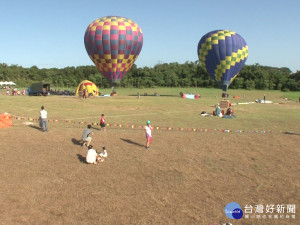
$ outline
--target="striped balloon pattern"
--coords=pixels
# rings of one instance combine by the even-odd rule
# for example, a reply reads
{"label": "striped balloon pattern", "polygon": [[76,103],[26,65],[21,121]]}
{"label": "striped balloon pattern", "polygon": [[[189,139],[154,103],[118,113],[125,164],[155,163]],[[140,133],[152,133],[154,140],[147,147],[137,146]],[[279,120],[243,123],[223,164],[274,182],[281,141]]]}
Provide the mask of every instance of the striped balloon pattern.
{"label": "striped balloon pattern", "polygon": [[134,22],[128,18],[116,16],[107,16],[105,17],[99,18],[89,24],[85,32],[84,41],[87,53],[98,69],[111,84],[119,83],[137,59],[142,48],[143,42],[143,34],[141,28]]}
{"label": "striped balloon pattern", "polygon": [[211,78],[215,80],[223,91],[226,92],[229,86],[238,74],[244,65],[248,56],[248,46],[245,41],[240,35],[235,32],[227,30],[216,30],[208,33],[203,36],[200,40],[198,44],[197,53],[200,61],[205,67],[207,71]]}

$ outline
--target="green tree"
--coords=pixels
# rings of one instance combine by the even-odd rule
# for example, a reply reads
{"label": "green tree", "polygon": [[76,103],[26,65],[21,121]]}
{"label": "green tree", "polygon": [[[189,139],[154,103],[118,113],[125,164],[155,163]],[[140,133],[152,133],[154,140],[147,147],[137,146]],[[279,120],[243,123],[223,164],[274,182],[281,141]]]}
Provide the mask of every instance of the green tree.
{"label": "green tree", "polygon": [[255,88],[255,82],[252,80],[246,80],[244,83],[244,88],[248,90],[251,90]]}
{"label": "green tree", "polygon": [[240,77],[236,77],[233,81],[231,85],[230,84],[230,88],[235,89],[242,89],[244,84],[244,78]]}

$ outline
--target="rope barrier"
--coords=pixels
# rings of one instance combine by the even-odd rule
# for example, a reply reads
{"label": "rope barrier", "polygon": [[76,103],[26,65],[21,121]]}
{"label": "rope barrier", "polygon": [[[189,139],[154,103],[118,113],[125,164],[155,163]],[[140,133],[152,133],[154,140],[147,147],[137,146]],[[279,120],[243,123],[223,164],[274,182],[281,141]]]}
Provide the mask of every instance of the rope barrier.
{"label": "rope barrier", "polygon": [[[273,133],[273,131],[259,130],[242,130],[238,129],[234,130],[230,129],[218,129],[198,128],[181,128],[165,127],[153,126],[153,129],[157,130],[166,131],[176,131],[197,132],[209,132],[230,133],[237,133],[258,134],[262,134]],[[66,123],[70,124],[99,126],[100,124],[99,123],[95,123],[83,121],[78,121],[78,122],[71,120],[63,120],[49,119],[48,122],[51,123]],[[144,125],[140,125],[116,124],[106,124],[107,127],[120,128],[140,129],[144,129],[145,127]],[[39,121],[39,119],[35,118],[16,116],[12,116],[13,121],[14,120],[37,121]]]}

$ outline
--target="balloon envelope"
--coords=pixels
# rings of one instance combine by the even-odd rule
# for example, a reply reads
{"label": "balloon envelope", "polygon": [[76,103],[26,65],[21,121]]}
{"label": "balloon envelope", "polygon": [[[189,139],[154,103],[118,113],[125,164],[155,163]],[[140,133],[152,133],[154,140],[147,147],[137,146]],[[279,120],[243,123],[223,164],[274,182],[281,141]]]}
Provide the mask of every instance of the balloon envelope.
{"label": "balloon envelope", "polygon": [[198,44],[197,53],[200,61],[205,67],[207,71],[211,78],[215,80],[219,85],[222,90],[226,92],[230,84],[238,74],[242,68],[248,56],[248,46],[243,38],[238,34],[232,31],[226,30],[216,30],[208,33],[203,36],[200,40]]}
{"label": "balloon envelope", "polygon": [[142,48],[143,42],[143,34],[141,28],[133,21],[127,18],[116,16],[108,16],[106,17],[98,18],[87,26],[84,38],[85,47],[89,56],[99,70],[105,77],[108,80],[112,83],[119,83],[126,73],[131,67],[137,58]]}
{"label": "balloon envelope", "polygon": [[80,91],[86,90],[88,94],[92,94],[93,96],[97,96],[99,92],[98,89],[98,88],[95,83],[88,80],[85,80],[81,82],[80,83],[77,88],[75,94],[75,96],[78,96]]}

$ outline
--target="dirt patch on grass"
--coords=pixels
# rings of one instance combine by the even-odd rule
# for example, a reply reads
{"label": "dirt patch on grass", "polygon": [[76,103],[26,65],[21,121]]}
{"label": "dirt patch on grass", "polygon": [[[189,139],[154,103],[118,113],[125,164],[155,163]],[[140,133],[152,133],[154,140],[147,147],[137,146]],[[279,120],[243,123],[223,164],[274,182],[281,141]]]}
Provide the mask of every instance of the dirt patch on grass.
{"label": "dirt patch on grass", "polygon": [[[1,144],[0,171],[0,213],[1,217],[0,224],[218,224],[230,221],[224,214],[224,208],[228,202],[238,202],[241,206],[263,204],[300,204],[299,192],[300,184],[299,178],[300,164],[299,144],[300,136],[280,133],[270,134],[203,133],[171,131],[154,131],[151,149],[145,150],[144,130],[119,129],[109,129],[105,132],[96,131],[91,144],[99,151],[104,144],[108,150],[108,158],[99,165],[89,165],[85,163],[86,149],[78,145],[83,129],[76,128],[50,127],[49,133],[44,133],[32,126],[21,125],[16,127],[0,129]],[[243,219],[231,222],[235,224],[286,224],[299,224],[299,215],[294,219]]]}

